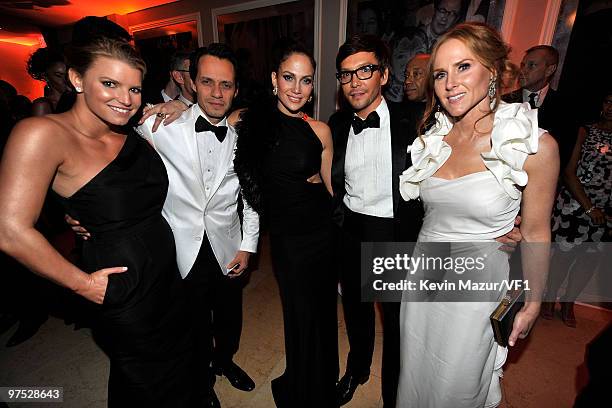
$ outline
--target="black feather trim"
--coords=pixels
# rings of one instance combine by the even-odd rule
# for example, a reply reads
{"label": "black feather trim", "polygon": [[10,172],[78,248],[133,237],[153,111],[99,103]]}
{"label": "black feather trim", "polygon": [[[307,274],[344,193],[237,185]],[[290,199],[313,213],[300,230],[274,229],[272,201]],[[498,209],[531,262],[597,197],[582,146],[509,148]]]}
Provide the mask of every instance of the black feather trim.
{"label": "black feather trim", "polygon": [[254,104],[240,114],[240,120],[236,126],[238,136],[234,162],[234,168],[238,176],[244,198],[247,202],[258,214],[263,215],[262,178],[262,171],[263,161],[268,152],[278,144],[279,136],[277,131],[278,127],[279,113],[273,100]]}

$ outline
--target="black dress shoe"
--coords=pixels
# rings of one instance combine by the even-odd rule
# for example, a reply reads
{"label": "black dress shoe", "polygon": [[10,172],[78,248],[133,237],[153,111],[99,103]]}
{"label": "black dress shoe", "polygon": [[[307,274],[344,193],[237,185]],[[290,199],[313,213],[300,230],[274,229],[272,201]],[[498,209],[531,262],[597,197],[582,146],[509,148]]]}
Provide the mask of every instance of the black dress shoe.
{"label": "black dress shoe", "polygon": [[220,402],[214,390],[212,389],[211,389],[209,394],[206,398],[204,402],[204,407],[207,408],[220,408],[221,406]]}
{"label": "black dress shoe", "polygon": [[232,361],[228,363],[223,365],[216,365],[214,368],[216,374],[220,376],[223,375],[228,379],[232,386],[240,390],[245,391],[251,391],[255,388],[255,384],[248,374]]}
{"label": "black dress shoe", "polygon": [[35,335],[38,331],[40,327],[47,319],[46,317],[43,321],[20,321],[17,330],[9,339],[6,344],[7,347],[12,347],[20,344],[26,341]]}
{"label": "black dress shoe", "polygon": [[352,398],[357,386],[363,384],[369,380],[369,374],[359,376],[349,373],[345,373],[345,374],[336,385],[336,396],[337,406],[342,406],[349,402]]}
{"label": "black dress shoe", "polygon": [[574,312],[574,302],[561,302],[561,316],[562,320],[566,326],[574,328],[578,325],[577,324]]}

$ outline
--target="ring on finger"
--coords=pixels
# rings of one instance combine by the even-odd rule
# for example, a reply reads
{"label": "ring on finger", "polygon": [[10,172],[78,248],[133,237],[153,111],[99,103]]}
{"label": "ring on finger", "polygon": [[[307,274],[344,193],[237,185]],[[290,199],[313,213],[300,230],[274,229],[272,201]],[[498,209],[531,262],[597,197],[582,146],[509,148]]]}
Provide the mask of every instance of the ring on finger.
{"label": "ring on finger", "polygon": [[164,120],[167,116],[167,114],[160,112],[155,115],[160,118],[164,118]]}

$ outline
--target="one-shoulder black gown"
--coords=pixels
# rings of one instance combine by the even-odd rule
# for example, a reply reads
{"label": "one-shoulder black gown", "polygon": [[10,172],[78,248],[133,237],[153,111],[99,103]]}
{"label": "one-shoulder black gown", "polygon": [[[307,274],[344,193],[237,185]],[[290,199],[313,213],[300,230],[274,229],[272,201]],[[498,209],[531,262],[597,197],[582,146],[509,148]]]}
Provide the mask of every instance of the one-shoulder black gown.
{"label": "one-shoulder black gown", "polygon": [[90,273],[105,267],[128,266],[128,271],[110,276],[103,304],[92,307],[92,331],[97,342],[110,358],[111,365],[108,389],[108,405],[116,407],[191,407],[193,391],[192,360],[192,337],[178,270],[173,235],[161,212],[167,191],[168,179],[162,160],[148,143],[135,134],[129,134],[117,157],[71,197],[60,198],[68,213],[91,232],[92,237],[82,245],[82,269]]}
{"label": "one-shoulder black gown", "polygon": [[279,288],[283,308],[286,360],[286,369],[284,374],[273,382],[272,388],[277,406],[281,408],[290,407],[318,408],[335,407],[335,386],[338,374],[337,321],[336,311],[337,287],[337,277],[332,266],[331,198],[323,183],[311,183],[306,180],[320,171],[323,146],[309,124],[303,119],[287,116],[277,111],[279,117],[274,120],[277,144],[268,149],[263,158],[262,173],[262,193],[264,209],[269,224],[272,263]]}

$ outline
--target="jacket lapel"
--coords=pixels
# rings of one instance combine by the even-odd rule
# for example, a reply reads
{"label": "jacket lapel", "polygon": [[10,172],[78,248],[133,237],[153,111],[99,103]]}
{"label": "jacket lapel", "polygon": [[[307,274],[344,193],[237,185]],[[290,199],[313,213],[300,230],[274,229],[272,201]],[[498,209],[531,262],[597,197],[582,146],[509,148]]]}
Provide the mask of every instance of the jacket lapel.
{"label": "jacket lapel", "polygon": [[332,132],[333,143],[334,147],[334,154],[332,164],[332,185],[334,193],[333,200],[333,219],[337,225],[343,225],[344,214],[342,204],[343,198],[345,194],[345,158],[352,117],[352,112],[340,111],[331,116],[329,122],[329,126]]}
{"label": "jacket lapel", "polygon": [[409,157],[407,153],[408,142],[414,140],[415,128],[416,124],[410,117],[400,110],[402,108],[392,103],[388,103],[390,118],[391,148],[392,150],[392,182],[393,204],[394,214],[396,214],[400,197],[399,192],[399,175],[408,167]]}
{"label": "jacket lapel", "polygon": [[330,127],[332,131],[334,146],[334,156],[332,166],[332,182],[335,194],[341,198],[344,196],[345,191],[344,187],[345,183],[345,158],[349,132],[350,132],[351,121],[352,115],[348,112],[340,112],[330,119]]}

